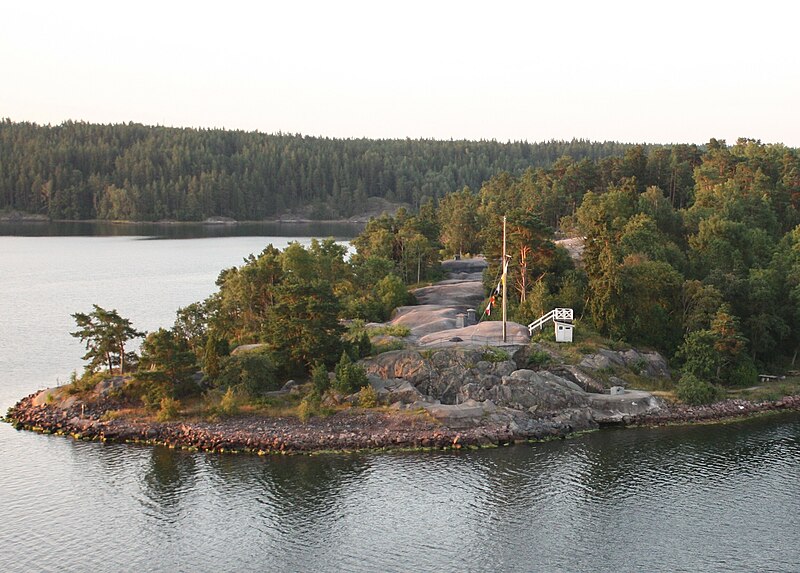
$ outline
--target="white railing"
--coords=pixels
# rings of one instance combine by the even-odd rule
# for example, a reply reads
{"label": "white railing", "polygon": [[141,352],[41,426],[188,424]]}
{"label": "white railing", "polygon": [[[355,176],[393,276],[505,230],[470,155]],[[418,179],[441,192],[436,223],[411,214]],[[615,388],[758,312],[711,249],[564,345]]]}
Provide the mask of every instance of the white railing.
{"label": "white railing", "polygon": [[542,329],[545,324],[551,320],[556,323],[572,322],[574,316],[572,308],[555,308],[528,325],[529,333],[532,335],[535,330]]}
{"label": "white railing", "polygon": [[553,319],[556,310],[552,310],[538,319],[534,321],[528,325],[529,333],[532,335],[535,329],[540,329],[549,321]]}

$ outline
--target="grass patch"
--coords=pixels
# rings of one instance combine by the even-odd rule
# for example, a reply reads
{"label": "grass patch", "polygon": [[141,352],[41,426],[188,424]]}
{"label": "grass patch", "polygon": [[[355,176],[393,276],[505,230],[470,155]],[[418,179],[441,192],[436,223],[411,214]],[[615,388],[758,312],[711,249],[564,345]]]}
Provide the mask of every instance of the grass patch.
{"label": "grass patch", "polygon": [[505,351],[501,349],[497,348],[489,347],[485,347],[482,354],[481,359],[484,361],[492,363],[497,363],[506,361],[510,359],[510,355]]}
{"label": "grass patch", "polygon": [[372,347],[373,349],[373,355],[376,356],[383,353],[391,351],[400,350],[404,349],[407,346],[401,341],[396,340],[393,340],[380,343],[373,343]]}
{"label": "grass patch", "polygon": [[755,402],[766,401],[773,401],[778,400],[786,396],[800,395],[800,377],[788,377],[782,380],[774,380],[766,382],[754,387],[729,390],[728,396],[734,398],[739,398]]}
{"label": "grass patch", "polygon": [[368,332],[370,336],[378,336],[382,335],[387,336],[392,336],[401,338],[409,336],[411,332],[410,328],[404,325],[394,325],[391,324],[382,326],[369,328]]}

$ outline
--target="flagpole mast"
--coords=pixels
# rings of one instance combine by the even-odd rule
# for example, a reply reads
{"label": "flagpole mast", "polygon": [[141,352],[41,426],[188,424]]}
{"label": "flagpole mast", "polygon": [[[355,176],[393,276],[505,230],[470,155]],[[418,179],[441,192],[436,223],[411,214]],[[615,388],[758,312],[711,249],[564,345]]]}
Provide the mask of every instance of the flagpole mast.
{"label": "flagpole mast", "polygon": [[502,340],[505,344],[507,340],[506,317],[506,296],[507,270],[506,247],[506,216],[503,216],[503,238],[502,259],[501,263],[502,267]]}

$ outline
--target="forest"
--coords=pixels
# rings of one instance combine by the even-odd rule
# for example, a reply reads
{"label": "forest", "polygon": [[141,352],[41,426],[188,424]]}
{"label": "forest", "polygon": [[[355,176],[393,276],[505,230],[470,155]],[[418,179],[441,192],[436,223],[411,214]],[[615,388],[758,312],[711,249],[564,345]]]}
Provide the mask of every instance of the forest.
{"label": "forest", "polygon": [[[149,372],[167,369],[170,360],[152,361],[167,346],[165,357],[185,353],[216,386],[232,387],[255,372],[265,373],[260,382],[247,382],[252,389],[272,388],[282,376],[302,376],[346,358],[354,360],[375,350],[359,329],[345,331],[342,320],[385,321],[396,306],[409,302],[408,287],[438,279],[442,257],[483,253],[490,262],[485,278],[487,301],[499,277],[501,220],[507,217],[510,261],[507,302],[512,320],[525,324],[557,306],[574,308],[580,325],[614,341],[655,349],[669,357],[681,373],[678,387],[708,402],[724,388],[755,384],[759,370],[794,368],[800,348],[800,157],[796,149],[742,138],[732,145],[714,138],[705,145],[629,146],[618,156],[578,159],[565,155],[544,166],[494,173],[474,189],[453,183],[439,196],[421,196],[416,207],[373,218],[353,243],[356,253],[348,258],[345,249],[331,241],[315,242],[308,249],[294,243],[282,253],[271,247],[219,275],[217,294],[179,311],[174,329],[147,336],[141,360]],[[576,263],[555,240],[566,235],[583,237],[583,258]],[[268,350],[246,359],[229,354],[237,345],[261,343]],[[432,142],[373,142],[377,148],[407,145],[439,145]],[[369,143],[323,141],[334,148]],[[482,150],[503,149],[500,144],[486,143]],[[304,140],[286,136],[286,140],[300,145]],[[175,385],[159,385],[161,395]]]}
{"label": "forest", "polygon": [[200,221],[210,217],[228,217],[239,220],[259,220],[293,212],[314,219],[341,219],[359,213],[368,197],[379,197],[416,208],[426,199],[437,200],[452,191],[467,186],[476,189],[489,178],[503,171],[518,175],[529,168],[548,167],[562,157],[593,162],[622,155],[630,146],[612,142],[596,143],[582,140],[529,143],[525,142],[339,139],[214,129],[183,129],[132,124],[104,125],[70,122],[55,126],[22,123],[0,120],[0,210],[45,215],[52,219],[157,221],[161,220]]}

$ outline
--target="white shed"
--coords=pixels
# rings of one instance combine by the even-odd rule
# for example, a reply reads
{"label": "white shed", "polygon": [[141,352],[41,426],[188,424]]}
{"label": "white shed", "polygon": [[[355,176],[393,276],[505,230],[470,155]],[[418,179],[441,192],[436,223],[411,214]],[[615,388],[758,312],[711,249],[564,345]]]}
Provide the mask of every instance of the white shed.
{"label": "white shed", "polygon": [[556,342],[573,342],[573,325],[569,323],[561,322],[554,321],[555,329],[555,338]]}

